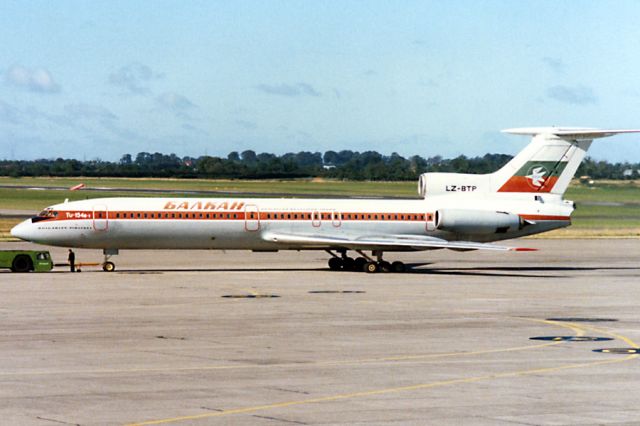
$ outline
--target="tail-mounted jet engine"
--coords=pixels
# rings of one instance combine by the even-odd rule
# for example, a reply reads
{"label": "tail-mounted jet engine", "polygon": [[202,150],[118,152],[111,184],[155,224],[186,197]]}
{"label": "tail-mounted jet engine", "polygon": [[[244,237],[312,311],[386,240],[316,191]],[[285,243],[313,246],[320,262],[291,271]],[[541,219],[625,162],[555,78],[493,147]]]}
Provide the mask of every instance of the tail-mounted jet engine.
{"label": "tail-mounted jet engine", "polygon": [[475,174],[445,173],[437,172],[421,173],[418,183],[418,192],[421,197],[425,198],[429,195],[431,196],[447,194],[477,194],[484,193],[490,190],[491,178],[490,174],[481,175]]}
{"label": "tail-mounted jet engine", "polygon": [[464,234],[484,234],[505,233],[522,229],[527,223],[519,216],[512,213],[475,210],[451,209],[442,209],[435,212],[435,229]]}

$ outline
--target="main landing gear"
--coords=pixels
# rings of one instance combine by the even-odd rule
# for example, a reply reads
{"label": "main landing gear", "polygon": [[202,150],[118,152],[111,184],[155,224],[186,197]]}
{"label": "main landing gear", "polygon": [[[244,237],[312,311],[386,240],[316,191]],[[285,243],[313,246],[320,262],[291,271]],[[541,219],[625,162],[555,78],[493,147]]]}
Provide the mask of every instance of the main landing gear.
{"label": "main landing gear", "polygon": [[104,249],[103,251],[104,257],[103,264],[102,262],[102,267],[103,271],[107,272],[111,272],[115,271],[115,265],[112,261],[108,260],[114,255],[118,255],[118,249]]}
{"label": "main landing gear", "polygon": [[371,254],[377,258],[375,260],[365,254],[359,250],[355,250],[360,256],[355,259],[347,256],[346,250],[339,251],[340,257],[329,250],[325,250],[332,256],[328,262],[329,269],[336,271],[340,270],[347,271],[363,271],[368,273],[385,272],[394,272],[398,273],[405,272],[407,268],[403,262],[397,261],[390,263],[382,259],[383,251],[373,251]]}

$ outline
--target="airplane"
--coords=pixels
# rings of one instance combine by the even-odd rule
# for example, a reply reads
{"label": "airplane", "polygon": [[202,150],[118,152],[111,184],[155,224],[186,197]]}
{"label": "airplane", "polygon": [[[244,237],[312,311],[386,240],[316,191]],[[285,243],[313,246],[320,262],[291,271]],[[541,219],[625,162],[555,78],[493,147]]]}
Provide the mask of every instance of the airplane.
{"label": "airplane", "polygon": [[[564,193],[594,139],[626,133],[636,133],[640,130],[603,130],[584,128],[540,127],[509,129],[504,133],[531,136],[531,142],[502,168],[490,174],[424,173],[419,178],[418,191],[422,199],[393,200],[385,199],[161,198],[102,198],[60,203],[46,208],[40,214],[17,225],[11,231],[12,236],[35,243],[65,247],[103,249],[103,271],[115,271],[111,257],[123,249],[206,249],[268,251],[291,250],[324,250],[330,254],[328,265],[331,270],[378,271],[404,272],[408,267],[401,261],[387,262],[383,257],[383,253],[445,249],[457,250],[527,251],[533,249],[496,245],[495,241],[522,237],[569,226],[575,203],[563,199]],[[357,253],[358,257],[349,257],[349,251]]]}

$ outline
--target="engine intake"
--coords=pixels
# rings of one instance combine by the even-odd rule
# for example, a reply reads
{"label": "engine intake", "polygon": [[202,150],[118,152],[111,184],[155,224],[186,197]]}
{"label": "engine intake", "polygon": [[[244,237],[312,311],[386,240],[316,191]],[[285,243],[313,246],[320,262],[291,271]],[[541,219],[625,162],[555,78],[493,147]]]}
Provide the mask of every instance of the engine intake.
{"label": "engine intake", "polygon": [[453,195],[460,196],[481,194],[490,191],[491,185],[491,174],[481,175],[471,174],[431,172],[421,174],[418,181],[418,192],[421,197],[425,198],[429,196],[445,195]]}

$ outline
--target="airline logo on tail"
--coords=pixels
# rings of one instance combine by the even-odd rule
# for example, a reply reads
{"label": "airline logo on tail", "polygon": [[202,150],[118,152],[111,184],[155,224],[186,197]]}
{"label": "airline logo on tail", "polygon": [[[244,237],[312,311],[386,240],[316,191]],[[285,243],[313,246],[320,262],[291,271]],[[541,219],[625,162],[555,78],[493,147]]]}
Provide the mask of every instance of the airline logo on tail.
{"label": "airline logo on tail", "polygon": [[567,162],[529,161],[516,172],[497,192],[551,192],[559,177],[565,169]]}
{"label": "airline logo on tail", "polygon": [[535,189],[541,188],[544,184],[546,180],[545,174],[546,175],[548,174],[548,170],[545,169],[544,166],[540,166],[532,168],[531,173],[525,177],[530,180],[527,182]]}

